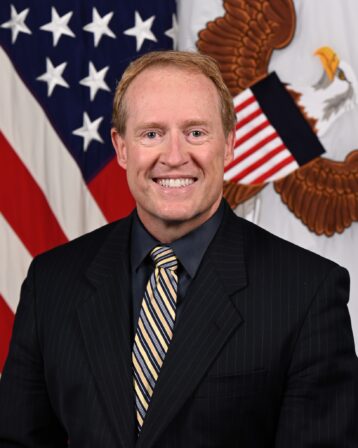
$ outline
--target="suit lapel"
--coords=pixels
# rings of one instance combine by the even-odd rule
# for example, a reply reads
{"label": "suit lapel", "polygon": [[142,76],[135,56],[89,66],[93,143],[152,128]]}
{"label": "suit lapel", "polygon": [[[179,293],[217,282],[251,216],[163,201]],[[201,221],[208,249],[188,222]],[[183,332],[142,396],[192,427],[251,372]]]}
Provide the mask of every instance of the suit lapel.
{"label": "suit lapel", "polygon": [[150,448],[193,392],[220,351],[233,331],[241,324],[242,318],[232,301],[233,294],[246,286],[246,276],[244,260],[243,238],[238,221],[231,211],[227,209],[224,221],[206,254],[196,277],[192,283],[183,303],[183,309],[157,383],[151,401],[137,445],[138,448]]}
{"label": "suit lapel", "polygon": [[120,222],[106,241],[87,271],[87,277],[93,288],[92,294],[78,306],[78,315],[87,353],[96,382],[114,429],[123,447],[131,447],[135,445],[134,408],[131,357],[131,291],[129,257],[129,249],[128,245],[131,219],[128,218]]}

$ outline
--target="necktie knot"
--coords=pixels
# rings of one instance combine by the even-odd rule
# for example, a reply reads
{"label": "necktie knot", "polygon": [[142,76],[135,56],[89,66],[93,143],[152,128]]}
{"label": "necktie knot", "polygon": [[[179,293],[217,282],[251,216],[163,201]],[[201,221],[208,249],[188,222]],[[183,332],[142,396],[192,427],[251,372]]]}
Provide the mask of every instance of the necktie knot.
{"label": "necktie knot", "polygon": [[174,253],[173,249],[168,246],[164,246],[160,245],[153,248],[150,255],[154,263],[156,268],[160,268],[169,269],[176,272],[178,265],[178,260]]}

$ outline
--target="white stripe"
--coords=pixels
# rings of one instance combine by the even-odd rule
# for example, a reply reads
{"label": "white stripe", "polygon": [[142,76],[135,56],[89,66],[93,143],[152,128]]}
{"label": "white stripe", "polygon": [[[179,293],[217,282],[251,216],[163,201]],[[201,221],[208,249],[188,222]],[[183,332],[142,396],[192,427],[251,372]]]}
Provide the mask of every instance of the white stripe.
{"label": "white stripe", "polygon": [[[244,142],[239,145],[234,151],[234,158],[236,158],[243,154],[245,152],[264,140],[265,139],[275,133],[275,129],[270,126],[268,126],[263,129],[255,134],[250,138]],[[276,137],[274,138],[278,138],[280,137]],[[280,138],[281,144],[282,142]]]}
{"label": "white stripe", "polygon": [[[266,116],[264,114],[260,114],[259,116],[253,119],[244,125],[237,129],[235,134],[236,140],[240,139],[250,132],[255,128],[267,120]],[[269,124],[268,126],[263,129],[271,129],[271,132],[274,132],[274,128]],[[263,130],[262,130],[258,132],[263,132]],[[256,135],[260,134],[258,133],[259,134],[254,134]]]}
{"label": "white stripe", "polygon": [[241,104],[248,99],[255,96],[254,95],[253,92],[252,93],[251,89],[248,88],[233,98],[233,102],[235,107]]}
{"label": "white stripe", "polygon": [[237,123],[244,119],[249,115],[260,109],[263,114],[262,110],[257,102],[253,102],[255,103],[250,104],[240,111],[236,113]]}
{"label": "white stripe", "polygon": [[262,175],[272,168],[278,164],[283,160],[288,157],[292,155],[291,154],[286,148],[285,150],[283,150],[275,156],[265,163],[261,165],[255,170],[240,180],[240,182],[245,184],[249,184],[255,180],[258,177]]}
{"label": "white stripe", "polygon": [[286,176],[291,173],[295,170],[299,168],[299,167],[298,163],[294,160],[292,162],[284,167],[279,171],[270,177],[264,182],[267,182],[274,181],[285,176]]}
{"label": "white stripe", "polygon": [[278,137],[273,140],[249,156],[247,157],[224,173],[224,180],[229,180],[234,177],[240,172],[247,168],[249,166],[255,163],[256,161],[264,156],[274,149],[281,145],[282,143],[281,139]]}
{"label": "white stripe", "polygon": [[26,275],[27,270],[32,259],[31,256],[9,224],[5,219],[2,213],[0,213],[0,246],[1,250],[0,257],[0,292],[12,311],[15,313],[17,306],[22,282]]}
{"label": "white stripe", "polygon": [[4,50],[0,47],[0,96],[1,100],[0,117],[0,128],[11,145],[28,169],[44,193],[66,236],[70,239],[105,224],[106,220],[83,180],[81,173],[76,163],[49,122],[43,110],[28,90],[16,72]]}

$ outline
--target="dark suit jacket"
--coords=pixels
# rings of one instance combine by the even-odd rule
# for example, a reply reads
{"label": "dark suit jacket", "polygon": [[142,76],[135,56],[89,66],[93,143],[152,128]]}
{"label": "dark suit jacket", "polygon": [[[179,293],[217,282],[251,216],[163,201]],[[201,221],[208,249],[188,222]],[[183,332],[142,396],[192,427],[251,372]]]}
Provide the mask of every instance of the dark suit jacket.
{"label": "dark suit jacket", "polygon": [[229,209],[217,234],[209,247],[196,277],[186,295],[181,316],[156,386],[140,438],[136,437],[131,360],[131,299],[128,243],[131,217],[109,225],[34,259],[23,287],[8,358],[0,385],[0,447],[60,447],[93,448],[259,447],[294,448],[303,447],[358,448],[358,367],[347,306],[349,282],[347,272],[333,263],[284,241],[237,217]]}

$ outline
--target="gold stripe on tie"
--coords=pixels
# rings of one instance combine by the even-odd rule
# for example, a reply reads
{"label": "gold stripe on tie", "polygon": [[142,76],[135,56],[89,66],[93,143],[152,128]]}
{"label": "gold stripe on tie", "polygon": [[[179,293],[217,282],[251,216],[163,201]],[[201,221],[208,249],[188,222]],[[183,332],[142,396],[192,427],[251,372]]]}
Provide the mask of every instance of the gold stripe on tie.
{"label": "gold stripe on tie", "polygon": [[172,249],[167,246],[156,246],[150,254],[155,264],[155,269],[147,284],[143,299],[133,346],[132,358],[137,421],[138,430],[140,433],[154,389],[172,337],[176,314],[176,307],[178,280],[177,272],[178,262]]}

